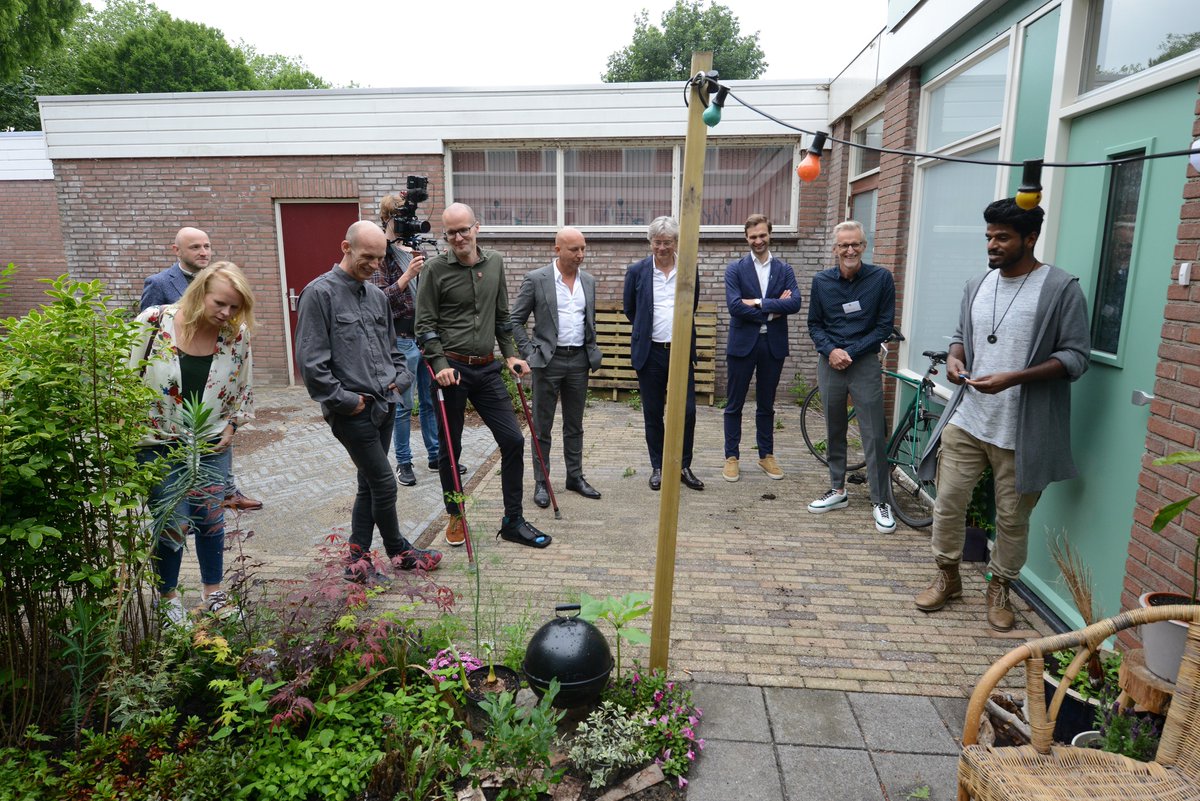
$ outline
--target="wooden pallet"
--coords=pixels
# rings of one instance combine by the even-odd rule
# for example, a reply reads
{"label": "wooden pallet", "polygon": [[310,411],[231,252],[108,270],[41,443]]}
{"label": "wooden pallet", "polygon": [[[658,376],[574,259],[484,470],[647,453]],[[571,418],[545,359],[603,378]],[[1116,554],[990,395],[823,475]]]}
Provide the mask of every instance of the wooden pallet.
{"label": "wooden pallet", "polygon": [[[613,400],[619,399],[622,392],[636,391],[638,386],[636,373],[632,367],[629,354],[632,325],[625,316],[619,303],[596,303],[597,342],[604,355],[601,369],[590,375],[589,390],[610,393]],[[713,405],[715,397],[717,334],[717,315],[715,303],[703,302],[698,305],[693,319],[697,336],[697,362],[694,373],[696,394],[699,402],[705,394],[709,405]]]}

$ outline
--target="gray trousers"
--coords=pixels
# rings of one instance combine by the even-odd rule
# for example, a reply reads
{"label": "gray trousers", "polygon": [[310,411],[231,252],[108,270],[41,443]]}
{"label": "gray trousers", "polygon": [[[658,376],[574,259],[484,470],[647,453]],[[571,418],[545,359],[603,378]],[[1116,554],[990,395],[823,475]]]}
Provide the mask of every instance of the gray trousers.
{"label": "gray trousers", "polygon": [[852,400],[863,443],[867,475],[872,503],[886,503],[888,498],[889,465],[886,459],[887,429],[884,415],[882,377],[878,355],[859,356],[846,370],[834,370],[823,355],[818,357],[818,381],[827,427],[827,453],[831,487],[842,489],[845,485],[847,443],[847,404]]}
{"label": "gray trousers", "polygon": [[[547,460],[546,469],[551,471],[550,452],[556,407],[561,399],[563,414],[563,455],[567,479],[576,480],[583,476],[582,456],[583,448],[583,419],[588,381],[589,365],[586,351],[582,347],[567,355],[559,348],[545,368],[533,368],[533,418],[536,435],[543,457]],[[531,448],[531,462],[536,483],[545,481],[538,459],[537,448]]]}

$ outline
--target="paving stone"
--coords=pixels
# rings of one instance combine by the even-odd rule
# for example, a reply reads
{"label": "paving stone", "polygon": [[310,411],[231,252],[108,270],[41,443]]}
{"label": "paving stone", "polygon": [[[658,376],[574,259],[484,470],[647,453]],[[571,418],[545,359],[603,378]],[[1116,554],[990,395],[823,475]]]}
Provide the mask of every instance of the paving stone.
{"label": "paving stone", "polygon": [[959,749],[929,698],[888,694],[860,693],[850,695],[849,700],[868,747],[873,751],[891,751],[934,754],[957,754]]}
{"label": "paving stone", "polygon": [[693,691],[693,702],[703,710],[702,729],[704,738],[770,743],[772,738],[763,697],[763,690],[758,687],[710,684],[696,686]]}
{"label": "paving stone", "polygon": [[783,688],[769,688],[764,691],[774,742],[840,748],[865,748],[865,743],[845,694],[839,691]]}
{"label": "paving stone", "polygon": [[[782,783],[788,798],[806,801],[884,801],[884,795],[869,754],[864,750],[779,745],[778,752]],[[747,799],[753,796],[741,795]]]}
{"label": "paving stone", "polygon": [[730,801],[734,799],[752,799],[756,801],[784,801],[773,747],[767,744],[718,740],[710,740],[689,774],[687,801]]}
{"label": "paving stone", "polygon": [[877,773],[890,799],[909,799],[914,790],[929,787],[928,801],[955,801],[957,794],[957,756],[943,756],[920,754],[888,753],[873,753],[873,759]]}

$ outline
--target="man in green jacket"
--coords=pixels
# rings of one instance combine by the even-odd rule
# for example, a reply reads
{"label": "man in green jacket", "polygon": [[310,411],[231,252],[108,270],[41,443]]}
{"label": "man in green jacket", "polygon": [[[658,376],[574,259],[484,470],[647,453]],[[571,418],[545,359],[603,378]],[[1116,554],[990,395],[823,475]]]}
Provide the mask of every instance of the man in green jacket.
{"label": "man in green jacket", "polygon": [[506,540],[538,548],[548,547],[552,539],[522,517],[524,442],[494,351],[497,343],[509,369],[519,376],[530,369],[519,356],[510,321],[503,260],[498,252],[480,249],[476,241],[479,225],[470,206],[455,202],[442,213],[443,235],[450,249],[426,263],[418,291],[415,333],[426,362],[432,367],[444,404],[449,426],[449,447],[440,448],[439,468],[449,522],[446,532],[446,542],[454,547],[465,543],[465,527],[455,495],[455,478],[449,457],[453,448],[455,463],[460,458],[465,409],[468,399],[493,434],[501,452],[501,479],[505,515],[498,535]]}
{"label": "man in green jacket", "polygon": [[929,587],[914,598],[917,608],[932,613],[963,594],[959,569],[965,537],[965,513],[975,484],[986,467],[991,466],[994,475],[997,535],[988,569],[987,620],[993,631],[1009,631],[1015,622],[1008,591],[1026,561],[1030,515],[1045,486],[1078,475],[1070,452],[1070,386],[1089,366],[1091,344],[1086,302],[1076,277],[1052,265],[1041,263],[1033,254],[1045,214],[1039,206],[1025,211],[1008,198],[991,203],[984,211],[989,272],[970,280],[965,287],[957,330],[951,339],[946,367],[948,380],[957,386],[922,459],[921,476],[932,479],[936,462],[937,494],[933,518],[932,548],[938,571]]}

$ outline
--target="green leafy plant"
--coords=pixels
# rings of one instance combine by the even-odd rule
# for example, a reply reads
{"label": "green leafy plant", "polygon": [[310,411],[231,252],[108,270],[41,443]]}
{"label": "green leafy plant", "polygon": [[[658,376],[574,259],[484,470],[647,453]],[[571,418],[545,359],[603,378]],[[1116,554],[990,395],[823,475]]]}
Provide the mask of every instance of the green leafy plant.
{"label": "green leafy plant", "polygon": [[627,679],[615,682],[606,689],[604,698],[624,708],[637,719],[643,722],[646,746],[666,775],[675,777],[680,788],[687,786],[686,775],[697,755],[705,746],[705,741],[697,736],[696,731],[704,712],[693,704],[691,691],[659,670],[644,671],[637,664]]}
{"label": "green leafy plant", "polygon": [[[1103,678],[1099,683],[1094,683],[1087,670],[1082,670],[1076,675],[1070,687],[1086,699],[1100,699],[1105,687],[1117,687],[1122,655],[1118,652],[1108,652],[1103,654],[1100,660]],[[1070,649],[1052,652],[1046,663],[1046,670],[1057,679],[1061,679],[1064,672],[1074,658],[1075,653]]]}
{"label": "green leafy plant", "polygon": [[990,465],[984,471],[973,489],[966,513],[966,526],[978,528],[990,534],[995,532],[995,522],[994,480]]}
{"label": "green leafy plant", "polygon": [[560,779],[564,770],[550,766],[558,724],[566,712],[553,709],[553,701],[559,690],[558,679],[553,679],[537,705],[530,707],[518,707],[509,693],[488,694],[479,704],[489,717],[482,748],[476,760],[476,767],[486,771],[494,771],[504,783],[495,800],[534,801]]}
{"label": "green leafy plant", "polygon": [[585,593],[581,593],[580,616],[583,620],[594,623],[598,620],[606,620],[614,627],[616,634],[616,678],[621,679],[622,655],[621,644],[623,640],[635,645],[650,643],[650,637],[645,631],[629,626],[630,622],[647,614],[651,608],[649,602],[651,595],[647,592],[632,592],[620,597],[595,598]]}
{"label": "green leafy plant", "polygon": [[451,780],[455,775],[454,767],[460,764],[465,745],[451,743],[444,732],[430,721],[422,719],[410,727],[402,728],[393,718],[385,722],[385,756],[373,767],[367,789],[372,797],[383,799],[414,799],[449,798],[451,794]]}
{"label": "green leafy plant", "polygon": [[633,476],[637,473],[636,469],[631,466],[627,466],[624,470],[622,476],[624,478],[628,478]]}
{"label": "green leafy plant", "polygon": [[622,768],[646,763],[650,756],[645,741],[645,723],[632,717],[627,710],[612,701],[606,700],[579,725],[572,736],[561,741],[568,749],[568,756],[572,763],[589,776],[589,783],[592,788],[598,788],[608,784],[615,772]]}
{"label": "green leafy plant", "polygon": [[811,391],[811,387],[801,373],[796,373],[793,378],[788,390],[797,406],[802,405],[805,399]]}
{"label": "green leafy plant", "polygon": [[1140,714],[1122,707],[1117,700],[1119,690],[1114,686],[1105,691],[1095,717],[1095,724],[1101,736],[1099,741],[1101,750],[1126,756],[1145,763],[1154,759],[1161,735],[1161,729],[1155,717],[1147,713]]}
{"label": "green leafy plant", "polygon": [[628,407],[639,412],[642,408],[642,404],[639,392],[636,390],[631,390],[624,402]]}
{"label": "green leafy plant", "polygon": [[[1157,512],[1151,524],[1151,530],[1158,534],[1169,524],[1184,513],[1200,495],[1193,494],[1163,507]],[[1196,604],[1200,597],[1200,537],[1196,537],[1193,554],[1192,583],[1190,602]],[[1154,465],[1190,464],[1200,462],[1200,451],[1184,451],[1171,454],[1153,461]]]}

